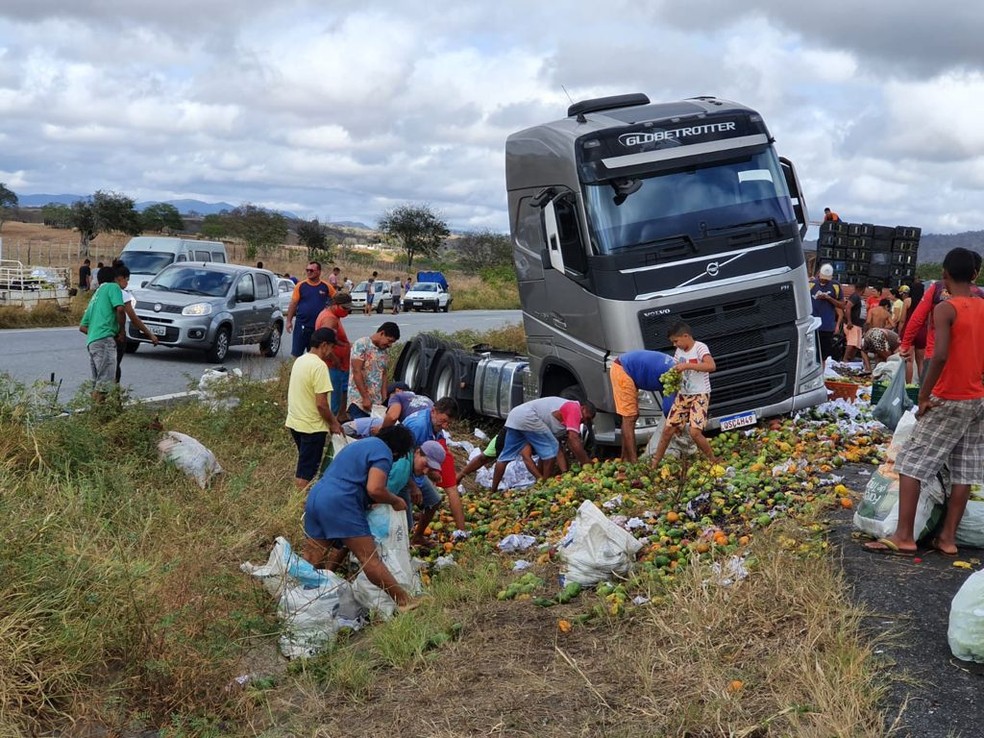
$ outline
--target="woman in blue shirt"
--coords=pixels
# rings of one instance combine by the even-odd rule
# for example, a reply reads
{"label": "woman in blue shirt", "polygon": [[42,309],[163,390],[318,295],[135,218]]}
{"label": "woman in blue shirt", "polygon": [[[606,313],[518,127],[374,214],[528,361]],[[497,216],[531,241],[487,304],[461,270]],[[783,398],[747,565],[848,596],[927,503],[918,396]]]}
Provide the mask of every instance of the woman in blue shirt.
{"label": "woman in blue shirt", "polygon": [[399,585],[378,554],[368,522],[367,515],[370,505],[377,503],[391,504],[396,511],[406,510],[406,501],[388,491],[387,481],[394,459],[403,457],[414,448],[413,437],[404,426],[394,426],[380,431],[378,435],[351,443],[337,454],[321,479],[310,488],[305,506],[304,527],[306,538],[303,550],[303,557],[316,567],[323,567],[333,571],[343,562],[347,552],[351,552],[358,560],[369,580],[390,595],[400,608],[410,605],[410,596]]}

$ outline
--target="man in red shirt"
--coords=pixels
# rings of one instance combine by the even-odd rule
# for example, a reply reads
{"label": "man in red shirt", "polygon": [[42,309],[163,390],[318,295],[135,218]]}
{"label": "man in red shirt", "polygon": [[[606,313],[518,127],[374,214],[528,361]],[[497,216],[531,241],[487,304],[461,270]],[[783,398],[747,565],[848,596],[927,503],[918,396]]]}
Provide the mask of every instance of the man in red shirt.
{"label": "man in red shirt", "polygon": [[977,278],[979,261],[969,249],[955,248],[946,255],[943,264],[943,282],[951,298],[934,307],[935,349],[919,392],[918,422],[909,441],[897,456],[895,468],[900,477],[898,525],[893,535],[864,545],[871,552],[913,555],[917,549],[914,533],[914,520],[922,482],[930,482],[946,463],[951,472],[951,490],[942,527],[931,546],[945,555],[956,555],[956,530],[968,502],[971,485],[982,481],[984,474],[984,299],[972,294],[972,284]]}
{"label": "man in red shirt", "polygon": [[341,319],[350,315],[352,299],[350,293],[338,291],[321,312],[316,320],[315,329],[330,328],[335,332],[336,342],[331,353],[326,360],[333,389],[330,398],[331,411],[338,417],[340,422],[345,422],[349,419],[347,413],[348,377],[349,379],[351,346]]}

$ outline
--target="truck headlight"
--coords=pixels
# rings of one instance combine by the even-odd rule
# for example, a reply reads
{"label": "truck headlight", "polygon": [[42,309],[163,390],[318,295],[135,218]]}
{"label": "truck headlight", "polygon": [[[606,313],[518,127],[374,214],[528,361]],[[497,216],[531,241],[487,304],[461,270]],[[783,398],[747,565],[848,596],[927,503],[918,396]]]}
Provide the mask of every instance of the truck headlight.
{"label": "truck headlight", "polygon": [[819,319],[814,318],[810,325],[806,330],[803,339],[800,360],[800,376],[804,377],[815,371],[819,366],[817,346],[816,330],[820,323]]}
{"label": "truck headlight", "polygon": [[181,314],[185,316],[206,316],[212,314],[212,307],[211,303],[196,303],[184,307]]}

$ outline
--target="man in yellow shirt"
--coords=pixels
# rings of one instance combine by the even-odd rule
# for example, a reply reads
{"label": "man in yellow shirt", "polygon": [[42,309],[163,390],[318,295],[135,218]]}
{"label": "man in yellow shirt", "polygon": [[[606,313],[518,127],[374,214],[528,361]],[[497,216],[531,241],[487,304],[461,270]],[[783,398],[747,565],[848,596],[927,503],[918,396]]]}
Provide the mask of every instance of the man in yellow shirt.
{"label": "man in yellow shirt", "polygon": [[325,359],[331,354],[336,341],[335,331],[327,328],[314,330],[310,340],[309,351],[296,359],[291,370],[287,400],[288,410],[285,425],[290,431],[298,450],[298,459],[295,475],[295,485],[300,489],[305,489],[316,475],[322,460],[328,431],[339,434],[343,432],[340,424],[330,409],[329,395],[332,386]]}

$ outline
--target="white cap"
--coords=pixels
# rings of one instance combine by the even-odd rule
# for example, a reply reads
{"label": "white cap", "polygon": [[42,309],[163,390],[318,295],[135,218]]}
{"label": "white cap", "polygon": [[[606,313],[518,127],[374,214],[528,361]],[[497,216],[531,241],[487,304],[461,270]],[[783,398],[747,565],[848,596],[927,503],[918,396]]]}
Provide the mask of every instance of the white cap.
{"label": "white cap", "polygon": [[833,277],[834,271],[832,265],[828,264],[823,264],[819,271],[820,276],[823,277],[829,278]]}

